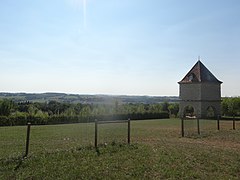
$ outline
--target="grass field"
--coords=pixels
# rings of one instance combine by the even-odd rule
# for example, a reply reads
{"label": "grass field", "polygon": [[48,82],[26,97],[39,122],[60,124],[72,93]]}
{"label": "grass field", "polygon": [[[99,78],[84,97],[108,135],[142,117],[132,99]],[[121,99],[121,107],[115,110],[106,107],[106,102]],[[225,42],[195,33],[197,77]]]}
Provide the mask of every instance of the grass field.
{"label": "grass field", "polygon": [[236,130],[232,130],[232,121],[227,121],[221,122],[221,131],[216,131],[216,121],[200,120],[201,131],[201,135],[198,135],[196,129],[196,121],[192,120],[186,121],[185,130],[186,137],[182,138],[180,130],[180,119],[168,119],[165,120],[131,121],[131,145],[126,145],[127,131],[127,124],[115,124],[99,125],[99,148],[97,152],[93,147],[94,143],[94,124],[77,124],[42,126],[31,126],[30,151],[28,158],[24,159],[21,158],[24,153],[25,147],[26,127],[0,127],[0,179],[240,179],[240,122],[236,122]]}

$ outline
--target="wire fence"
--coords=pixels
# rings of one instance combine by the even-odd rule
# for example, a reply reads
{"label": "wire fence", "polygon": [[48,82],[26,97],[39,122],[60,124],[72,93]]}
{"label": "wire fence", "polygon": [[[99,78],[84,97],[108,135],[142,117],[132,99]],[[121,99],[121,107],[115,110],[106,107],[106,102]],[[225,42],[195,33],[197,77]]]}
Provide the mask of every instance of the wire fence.
{"label": "wire fence", "polygon": [[[96,146],[96,123],[89,123],[66,124],[58,125],[50,125],[36,126],[32,125],[30,132],[29,154],[50,153],[58,151],[62,151],[75,150],[79,148],[91,146],[92,147]],[[158,120],[136,121],[131,122],[131,127],[130,129],[128,123],[98,123],[97,140],[97,145],[107,145],[117,143],[128,143],[128,132],[132,143],[144,143],[154,141],[158,141],[161,137],[172,136],[178,136],[181,131],[181,120],[177,119],[178,120]],[[0,127],[0,159],[4,159],[10,157],[20,157],[26,155],[27,126],[12,126],[8,127]],[[208,136],[214,134],[213,132],[217,132],[233,130],[233,129],[240,130],[240,120],[219,120],[219,131],[217,120],[207,120],[199,119],[199,133],[198,130],[198,124],[197,119],[184,120],[184,137]]]}
{"label": "wire fence", "polygon": [[182,132],[183,134],[181,135],[187,137],[189,136],[193,136],[198,134],[198,128],[197,119],[184,119],[184,127],[181,128],[184,128],[184,133]]}
{"label": "wire fence", "polygon": [[0,127],[0,159],[8,157],[14,157],[23,156],[23,154],[25,150],[25,145],[26,131],[26,127],[24,126],[17,127],[13,126],[14,127]]}
{"label": "wire fence", "polygon": [[240,129],[240,121],[235,119],[200,119],[194,118],[192,119],[181,119],[181,131],[182,137],[190,137],[198,135],[199,136],[200,135],[205,136],[203,135],[208,135],[216,131],[224,131]]}
{"label": "wire fence", "polygon": [[[75,124],[49,125],[36,126],[32,124],[28,135],[28,130],[29,126],[22,126],[0,127],[0,159],[7,158],[11,156],[16,157],[23,157],[29,154],[50,153],[58,151],[75,150],[84,147],[94,147],[96,139],[95,128],[95,123],[79,123]],[[128,143],[128,123],[121,123],[120,121],[117,123],[100,122],[98,125],[97,140],[99,145],[104,145],[116,143]],[[27,137],[29,136],[29,142]],[[123,122],[127,122],[126,120]]]}
{"label": "wire fence", "polygon": [[109,143],[113,144],[120,143],[126,143],[126,141],[129,145],[130,141],[130,118],[129,120],[111,121],[103,121],[101,122],[95,121],[95,147],[98,147],[98,144],[102,145],[106,145]]}
{"label": "wire fence", "polygon": [[[38,153],[47,152],[51,153],[52,152],[65,150],[74,149],[84,146],[89,146],[94,144],[94,123],[80,123],[78,124],[55,125],[43,126],[36,126],[32,125],[30,132],[30,144],[29,149],[30,153]],[[26,154],[27,134],[27,126],[13,126],[11,127],[0,127],[0,159],[5,158],[11,156],[23,156]]]}

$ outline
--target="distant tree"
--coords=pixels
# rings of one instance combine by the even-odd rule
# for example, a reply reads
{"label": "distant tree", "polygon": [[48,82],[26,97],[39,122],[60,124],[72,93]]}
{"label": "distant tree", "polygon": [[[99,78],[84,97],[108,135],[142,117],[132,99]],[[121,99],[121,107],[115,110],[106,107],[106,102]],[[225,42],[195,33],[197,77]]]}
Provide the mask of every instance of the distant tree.
{"label": "distant tree", "polygon": [[234,115],[235,116],[240,114],[240,98],[234,97],[236,98],[232,98],[229,102],[229,109],[232,116]]}
{"label": "distant tree", "polygon": [[185,114],[183,115],[188,116],[194,116],[195,115],[194,108],[192,106],[188,106],[186,107],[185,108],[185,113],[184,111]]}
{"label": "distant tree", "polygon": [[228,116],[234,116],[232,115],[239,116],[240,114],[240,99],[239,97],[235,97],[233,98],[223,98],[222,103],[222,114]]}
{"label": "distant tree", "polygon": [[37,114],[38,108],[33,105],[35,104],[32,104],[28,106],[28,111],[29,115],[34,116],[35,116],[36,112]]}
{"label": "distant tree", "polygon": [[115,106],[114,110],[116,114],[119,112],[119,104],[118,100],[115,100]]}
{"label": "distant tree", "polygon": [[137,109],[136,113],[145,113],[146,111],[145,112],[145,108],[144,104],[139,104],[137,105]]}
{"label": "distant tree", "polygon": [[76,104],[75,104],[73,108],[74,108],[74,111],[76,115],[79,115],[83,107],[84,106],[80,103]]}
{"label": "distant tree", "polygon": [[68,103],[62,103],[55,101],[50,101],[47,105],[48,112],[50,112],[52,114],[59,115],[65,112],[71,105]]}
{"label": "distant tree", "polygon": [[81,109],[80,116],[85,117],[87,117],[91,115],[91,109],[89,105],[86,105]]}
{"label": "distant tree", "polygon": [[37,110],[35,114],[36,117],[45,118],[49,117],[48,116],[48,113],[46,112],[41,111],[43,110]]}
{"label": "distant tree", "polygon": [[169,104],[168,108],[170,115],[175,115],[173,116],[177,117],[179,110],[179,103],[172,103],[170,104]]}
{"label": "distant tree", "polygon": [[222,101],[221,105],[222,107],[222,115],[224,115],[225,116],[230,114],[229,111],[228,104],[229,98],[223,98]]}
{"label": "distant tree", "polygon": [[27,114],[28,110],[30,103],[31,102],[27,101],[25,102],[21,102],[17,104],[17,111],[22,112],[26,112]]}
{"label": "distant tree", "polygon": [[14,103],[13,101],[6,99],[5,99],[1,101],[0,104],[0,115],[5,116],[9,116],[14,109],[15,104]]}
{"label": "distant tree", "polygon": [[70,107],[64,111],[64,115],[68,116],[72,116],[76,115],[73,107]]}
{"label": "distant tree", "polygon": [[152,113],[156,113],[164,111],[163,110],[162,104],[151,104],[149,107],[149,112]]}
{"label": "distant tree", "polygon": [[163,102],[162,105],[162,111],[164,111],[169,112],[168,105],[169,107],[169,103],[167,102]]}
{"label": "distant tree", "polygon": [[135,104],[131,103],[127,104],[125,104],[123,109],[125,109],[123,111],[128,114],[135,113],[137,112],[137,106]]}

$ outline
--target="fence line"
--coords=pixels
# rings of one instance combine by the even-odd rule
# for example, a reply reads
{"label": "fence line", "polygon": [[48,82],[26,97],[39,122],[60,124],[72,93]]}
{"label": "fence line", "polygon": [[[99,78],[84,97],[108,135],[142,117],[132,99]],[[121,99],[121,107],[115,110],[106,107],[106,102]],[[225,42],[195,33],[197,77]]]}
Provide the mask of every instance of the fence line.
{"label": "fence line", "polygon": [[236,119],[234,115],[231,119],[228,120],[224,119],[221,120],[220,116],[218,116],[217,121],[217,129],[220,130],[220,121],[225,121],[223,120],[228,121],[232,120],[232,129],[235,130],[236,130]]}
{"label": "fence line", "polygon": [[124,120],[108,121],[98,121],[96,118],[95,123],[95,141],[94,145],[95,143],[95,148],[99,147],[98,146],[98,125],[102,124],[106,124],[119,123],[128,123],[128,128],[127,135],[128,141],[127,141],[129,145],[130,143],[130,130],[131,132],[130,128],[131,130],[130,121],[130,117],[128,120]]}
{"label": "fence line", "polygon": [[[197,132],[199,136],[200,134],[200,118],[190,118],[182,117],[181,120],[181,136],[184,137],[185,137],[185,121],[188,120],[197,120]],[[221,121],[224,122],[222,121],[226,121],[231,122],[232,120],[232,129],[235,130],[236,130],[236,119],[234,115],[231,119],[227,120],[228,119],[221,119],[221,116],[219,115],[218,114],[217,119],[210,119],[208,120],[213,120],[216,121],[217,125],[217,130],[220,130],[221,128]],[[205,119],[201,119],[204,120],[205,120]],[[207,120],[209,119],[206,119]]]}
{"label": "fence line", "polygon": [[[95,123],[86,123],[88,124],[79,123],[79,126],[71,126],[71,129],[67,129],[69,125],[64,126],[65,131],[62,131],[63,125],[51,126],[45,129],[44,126],[33,126],[29,123],[24,127],[11,127],[14,129],[20,129],[18,134],[12,136],[9,129],[5,134],[9,134],[6,136],[0,136],[0,138],[7,138],[9,142],[17,143],[12,149],[9,144],[2,141],[3,145],[1,148],[5,151],[0,152],[0,155],[4,156],[8,154],[13,152],[20,148],[22,153],[20,157],[27,157],[30,151],[33,152],[42,152],[42,150],[46,149],[51,152],[54,148],[58,149],[75,148],[75,147],[79,148],[79,145],[84,146],[88,144],[96,148],[97,148],[100,143],[102,134],[108,138],[116,137],[122,139],[130,145],[131,139],[131,132],[134,138],[137,136],[133,134],[135,126],[131,128],[132,125],[130,119],[126,120],[106,121],[100,121],[96,120]],[[240,120],[234,117],[228,120],[223,118],[218,117],[218,119],[211,120],[207,120],[196,118],[188,119],[190,118],[181,118],[181,133],[182,137],[189,136],[189,132],[193,133],[190,136],[198,134],[206,135],[209,131],[210,133],[214,131],[216,132],[216,129],[221,130],[231,129],[236,130],[239,125],[240,127]],[[121,131],[118,131],[119,127],[118,125],[115,130],[115,125],[108,125],[100,127],[98,125],[111,124],[116,124],[121,122],[123,125]],[[44,137],[48,137],[47,136],[51,137],[45,142]],[[44,135],[41,137],[41,141],[39,141],[39,134]],[[110,134],[105,133],[110,129],[111,130]],[[89,136],[87,140],[85,140],[85,136]],[[55,128],[60,128],[60,131],[59,131]],[[81,135],[79,129],[80,129],[82,133]],[[13,133],[18,131],[11,131]],[[7,148],[3,149],[5,145]],[[21,140],[20,144],[18,139]],[[189,123],[191,126],[189,129]],[[21,137],[18,137],[20,133]],[[127,140],[125,138],[127,134]],[[18,154],[20,150],[17,150]],[[3,130],[6,128],[4,126]],[[125,127],[125,123],[127,123]]]}
{"label": "fence line", "polygon": [[200,125],[199,118],[186,118],[182,117],[181,120],[181,134],[183,138],[185,135],[185,126],[184,121],[187,120],[197,120],[197,132],[199,136],[200,134]]}

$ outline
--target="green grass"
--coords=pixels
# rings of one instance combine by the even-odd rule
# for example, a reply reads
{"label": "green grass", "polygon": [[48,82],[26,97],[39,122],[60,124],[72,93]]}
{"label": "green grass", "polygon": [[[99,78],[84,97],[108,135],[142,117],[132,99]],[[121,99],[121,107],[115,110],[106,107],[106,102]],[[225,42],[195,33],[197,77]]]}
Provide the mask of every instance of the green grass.
{"label": "green grass", "polygon": [[30,152],[28,158],[22,159],[21,157],[24,153],[26,133],[26,127],[0,127],[0,179],[240,179],[240,122],[236,124],[237,130],[233,131],[231,122],[221,121],[221,131],[216,131],[216,121],[200,120],[201,130],[201,135],[198,135],[196,129],[196,121],[187,121],[185,125],[185,131],[186,137],[182,138],[180,130],[180,119],[163,120],[135,121],[131,122],[131,145],[126,145],[127,131],[127,124],[115,124],[99,125],[99,148],[97,152],[93,147],[94,143],[94,124],[76,124],[45,126],[31,126],[31,137]]}

